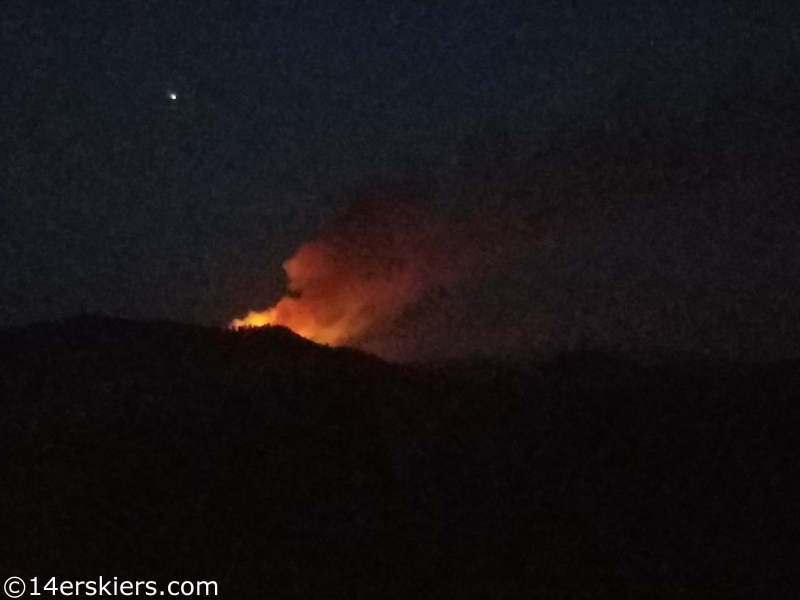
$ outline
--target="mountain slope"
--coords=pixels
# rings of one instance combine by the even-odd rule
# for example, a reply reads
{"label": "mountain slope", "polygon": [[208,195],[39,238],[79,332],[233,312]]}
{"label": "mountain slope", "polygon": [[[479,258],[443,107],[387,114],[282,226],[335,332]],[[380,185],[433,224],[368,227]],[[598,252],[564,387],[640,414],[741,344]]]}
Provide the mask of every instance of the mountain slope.
{"label": "mountain slope", "polygon": [[319,347],[280,329],[234,332],[175,324],[85,318],[0,332],[0,524],[4,537],[0,571],[28,578],[90,579],[99,577],[156,581],[163,590],[170,580],[217,580],[220,596],[240,598],[391,597],[571,597],[787,597],[792,566],[786,550],[800,520],[796,483],[800,377],[794,364],[747,365],[676,362],[644,366],[623,358],[585,352],[524,369],[501,363],[461,363],[424,367],[390,365],[360,352]]}

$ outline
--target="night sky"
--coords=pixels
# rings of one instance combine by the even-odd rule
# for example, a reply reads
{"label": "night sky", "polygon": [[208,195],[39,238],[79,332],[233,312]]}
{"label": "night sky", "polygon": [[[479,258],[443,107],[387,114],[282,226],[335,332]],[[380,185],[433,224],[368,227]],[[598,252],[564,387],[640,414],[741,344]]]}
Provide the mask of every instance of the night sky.
{"label": "night sky", "polygon": [[749,357],[800,356],[800,169],[800,22],[796,2],[649,2],[362,2],[320,1],[258,2],[131,0],[3,1],[0,16],[0,327],[89,313],[223,325],[251,309],[269,307],[285,290],[282,263],[335,217],[348,188],[411,186],[430,198],[439,218],[467,221],[496,252],[482,272],[421,300],[375,348],[388,356],[411,358],[477,354],[501,355],[596,345],[629,348],[687,350]]}

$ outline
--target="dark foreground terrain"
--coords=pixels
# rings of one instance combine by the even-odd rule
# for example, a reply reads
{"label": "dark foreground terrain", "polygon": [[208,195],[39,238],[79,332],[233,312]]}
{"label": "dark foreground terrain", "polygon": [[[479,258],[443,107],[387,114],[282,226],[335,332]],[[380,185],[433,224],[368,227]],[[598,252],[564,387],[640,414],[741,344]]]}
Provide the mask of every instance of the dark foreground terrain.
{"label": "dark foreground terrain", "polygon": [[647,366],[600,354],[570,355],[529,369],[486,363],[423,367],[393,366],[355,351],[320,348],[281,329],[232,332],[180,325],[91,318],[0,332],[0,575],[79,580],[110,578],[157,581],[162,590],[171,580],[215,580],[223,598],[793,598],[796,563],[790,549],[800,535],[799,461],[800,381],[796,363],[755,366],[676,361]]}

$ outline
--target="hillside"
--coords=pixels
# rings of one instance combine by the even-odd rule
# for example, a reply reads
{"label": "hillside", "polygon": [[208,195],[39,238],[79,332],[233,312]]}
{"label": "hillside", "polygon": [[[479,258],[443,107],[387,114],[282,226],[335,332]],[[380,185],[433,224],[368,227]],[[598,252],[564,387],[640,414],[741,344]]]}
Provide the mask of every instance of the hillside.
{"label": "hillside", "polygon": [[771,598],[790,597],[793,569],[788,543],[800,535],[800,497],[797,484],[800,376],[796,363],[749,365],[680,359],[643,362],[597,353],[574,354],[527,367],[485,361],[423,366],[390,365],[362,352],[316,346],[282,328],[234,332],[177,324],[85,317],[0,332],[0,574],[62,580],[109,578],[157,581],[162,588],[171,580],[215,580],[224,598]]}

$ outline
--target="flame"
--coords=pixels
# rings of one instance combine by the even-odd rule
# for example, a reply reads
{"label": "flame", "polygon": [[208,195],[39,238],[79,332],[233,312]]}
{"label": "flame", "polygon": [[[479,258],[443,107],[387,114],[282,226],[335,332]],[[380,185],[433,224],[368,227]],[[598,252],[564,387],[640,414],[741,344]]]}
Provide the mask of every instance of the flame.
{"label": "flame", "polygon": [[320,238],[305,244],[283,265],[289,282],[287,295],[273,307],[263,312],[254,311],[230,324],[231,328],[281,325],[312,341],[333,346],[350,345],[386,330],[409,307],[434,288],[452,283],[461,276],[467,253],[455,227],[395,196],[388,203],[358,204]]}

